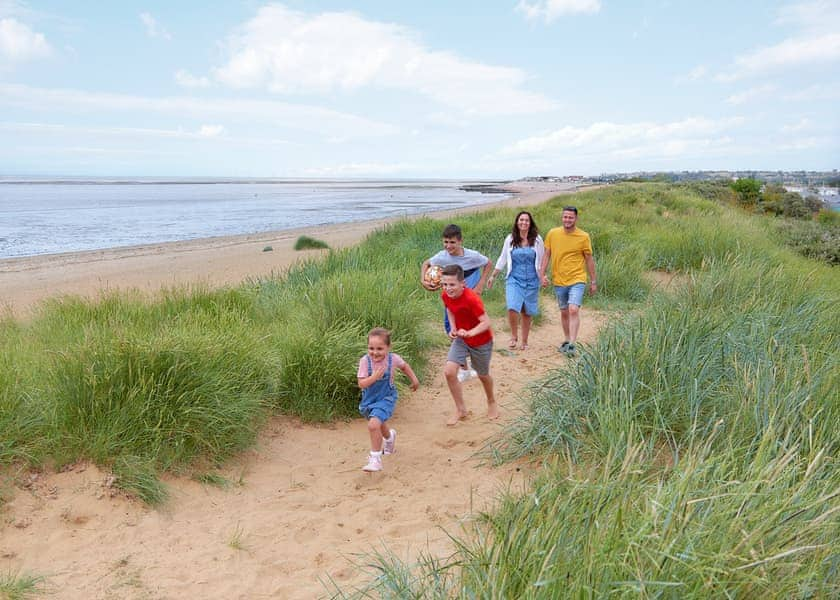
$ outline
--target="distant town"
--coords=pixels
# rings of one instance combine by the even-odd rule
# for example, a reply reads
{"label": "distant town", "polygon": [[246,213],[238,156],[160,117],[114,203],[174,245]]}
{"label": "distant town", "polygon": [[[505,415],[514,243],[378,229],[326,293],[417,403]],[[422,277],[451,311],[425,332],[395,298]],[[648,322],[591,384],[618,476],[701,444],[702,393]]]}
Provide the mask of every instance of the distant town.
{"label": "distant town", "polygon": [[521,181],[548,181],[583,184],[594,183],[616,183],[624,181],[668,181],[672,182],[691,181],[733,181],[746,178],[759,180],[764,183],[781,185],[789,191],[798,193],[803,196],[810,195],[819,196],[824,202],[834,205],[840,205],[840,171],[835,169],[830,171],[780,171],[749,170],[741,171],[696,171],[654,172],[643,171],[624,173],[607,173],[596,176],[569,175],[563,176],[543,176],[525,177]]}

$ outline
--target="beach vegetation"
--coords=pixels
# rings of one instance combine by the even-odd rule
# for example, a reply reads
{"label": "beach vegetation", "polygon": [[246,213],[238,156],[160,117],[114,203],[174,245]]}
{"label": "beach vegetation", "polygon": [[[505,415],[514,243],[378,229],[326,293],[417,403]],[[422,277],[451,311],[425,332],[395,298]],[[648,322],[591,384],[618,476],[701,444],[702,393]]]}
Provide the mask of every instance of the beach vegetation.
{"label": "beach vegetation", "polygon": [[[477,515],[452,536],[453,554],[445,558],[422,555],[410,564],[387,550],[369,558],[371,583],[361,589],[336,593],[342,597],[386,596],[399,589],[399,597],[522,597],[535,598],[623,596],[677,598],[738,597],[834,597],[839,595],[840,474],[836,458],[840,453],[840,359],[840,282],[832,268],[791,254],[778,236],[769,236],[767,218],[752,216],[679,186],[627,184],[580,195],[575,199],[593,239],[600,266],[618,256],[633,256],[643,269],[674,270],[684,283],[664,293],[651,289],[636,301],[624,296],[602,303],[603,310],[618,309],[595,343],[584,347],[578,360],[566,362],[532,385],[529,408],[487,448],[492,458],[537,461],[537,479],[525,489],[503,492],[495,509]],[[546,204],[544,210],[560,209],[559,201]]]}
{"label": "beach vegetation", "polygon": [[294,249],[298,251],[302,250],[317,249],[328,249],[329,247],[327,243],[321,240],[304,235],[297,238]]}
{"label": "beach vegetation", "polygon": [[740,178],[730,183],[731,187],[737,195],[737,198],[741,205],[747,207],[753,207],[757,205],[760,199],[761,193],[762,182],[753,178]]}
{"label": "beach vegetation", "polygon": [[25,600],[45,593],[43,586],[45,581],[43,577],[29,574],[16,573],[11,571],[4,574],[0,574],[0,599],[5,600]]}
{"label": "beach vegetation", "polygon": [[[532,460],[539,465],[533,484],[501,494],[497,505],[450,534],[455,550],[450,557],[425,556],[410,564],[384,550],[369,560],[375,576],[366,590],[336,591],[337,596],[557,598],[621,596],[679,598],[734,597],[836,597],[838,588],[840,516],[840,397],[840,283],[835,268],[793,253],[774,225],[781,220],[740,210],[715,189],[665,183],[627,183],[554,199],[531,209],[543,232],[560,222],[562,207],[572,202],[580,208],[580,227],[592,235],[602,293],[586,305],[610,312],[608,325],[575,361],[563,361],[533,386],[527,411],[492,443],[490,456],[500,460]],[[45,303],[31,323],[0,321],[0,343],[9,350],[0,359],[0,456],[3,464],[64,464],[87,458],[112,469],[120,485],[153,505],[166,499],[159,472],[185,473],[217,464],[252,444],[267,416],[276,412],[311,421],[351,418],[360,399],[354,376],[370,327],[391,328],[395,348],[422,374],[430,350],[444,346],[439,295],[419,288],[419,264],[439,249],[443,220],[399,221],[371,234],[362,244],[299,263],[287,272],[216,290],[198,288],[167,290],[152,299],[117,293],[93,301],[66,297]],[[467,245],[495,259],[510,228],[511,211],[495,209],[459,218]],[[679,276],[682,284],[664,292],[648,283],[651,270]],[[498,285],[487,294],[489,311],[502,316],[504,290]]]}
{"label": "beach vegetation", "polygon": [[246,541],[246,533],[240,521],[238,522],[228,537],[227,542],[227,546],[238,551],[247,551],[248,549]]}
{"label": "beach vegetation", "polygon": [[229,479],[217,473],[209,472],[195,473],[192,477],[195,481],[203,484],[212,486],[223,489],[226,488],[231,487],[232,483]]}

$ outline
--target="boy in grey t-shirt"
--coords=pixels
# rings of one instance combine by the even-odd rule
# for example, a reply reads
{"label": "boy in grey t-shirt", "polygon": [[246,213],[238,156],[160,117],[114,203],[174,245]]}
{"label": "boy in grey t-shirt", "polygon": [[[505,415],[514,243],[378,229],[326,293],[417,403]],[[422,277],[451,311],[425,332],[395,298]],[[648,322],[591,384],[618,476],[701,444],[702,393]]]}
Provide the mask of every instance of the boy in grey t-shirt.
{"label": "boy in grey t-shirt", "polygon": [[[442,235],[444,249],[422,263],[420,274],[421,286],[430,291],[440,290],[440,284],[435,284],[426,280],[424,276],[430,265],[445,267],[449,265],[458,265],[464,270],[464,284],[479,295],[483,292],[486,281],[493,269],[493,265],[486,256],[474,250],[464,248],[461,228],[454,224],[449,224],[444,229]],[[476,372],[471,369],[462,368],[458,375],[459,380],[463,381],[474,376]],[[444,311],[444,328],[448,336],[450,330],[450,325],[446,311]]]}
{"label": "boy in grey t-shirt", "polygon": [[429,266],[433,265],[444,267],[455,263],[464,270],[464,279],[466,286],[472,289],[479,295],[483,292],[486,280],[492,270],[492,266],[488,258],[475,250],[464,248],[461,229],[458,225],[450,224],[443,231],[443,243],[444,249],[422,263],[420,276],[423,287],[431,292],[440,289],[440,284],[435,285],[425,280],[424,276]]}

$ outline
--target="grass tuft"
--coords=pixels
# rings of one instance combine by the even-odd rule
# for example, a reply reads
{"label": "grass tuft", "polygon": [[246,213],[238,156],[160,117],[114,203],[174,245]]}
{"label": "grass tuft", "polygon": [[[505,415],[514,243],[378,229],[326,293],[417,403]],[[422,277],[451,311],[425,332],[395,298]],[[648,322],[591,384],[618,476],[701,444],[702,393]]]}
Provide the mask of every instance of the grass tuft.
{"label": "grass tuft", "polygon": [[294,248],[296,251],[311,249],[328,249],[329,247],[326,242],[307,236],[300,236],[296,241]]}

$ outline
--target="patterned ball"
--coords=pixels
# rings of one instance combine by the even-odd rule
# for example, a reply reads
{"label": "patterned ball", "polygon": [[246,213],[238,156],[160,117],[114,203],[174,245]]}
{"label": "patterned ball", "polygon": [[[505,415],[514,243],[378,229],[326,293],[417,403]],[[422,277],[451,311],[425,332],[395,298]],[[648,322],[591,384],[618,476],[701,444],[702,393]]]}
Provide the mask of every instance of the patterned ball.
{"label": "patterned ball", "polygon": [[442,267],[435,265],[431,265],[426,271],[424,275],[424,280],[428,283],[436,287],[439,286],[441,281]]}

